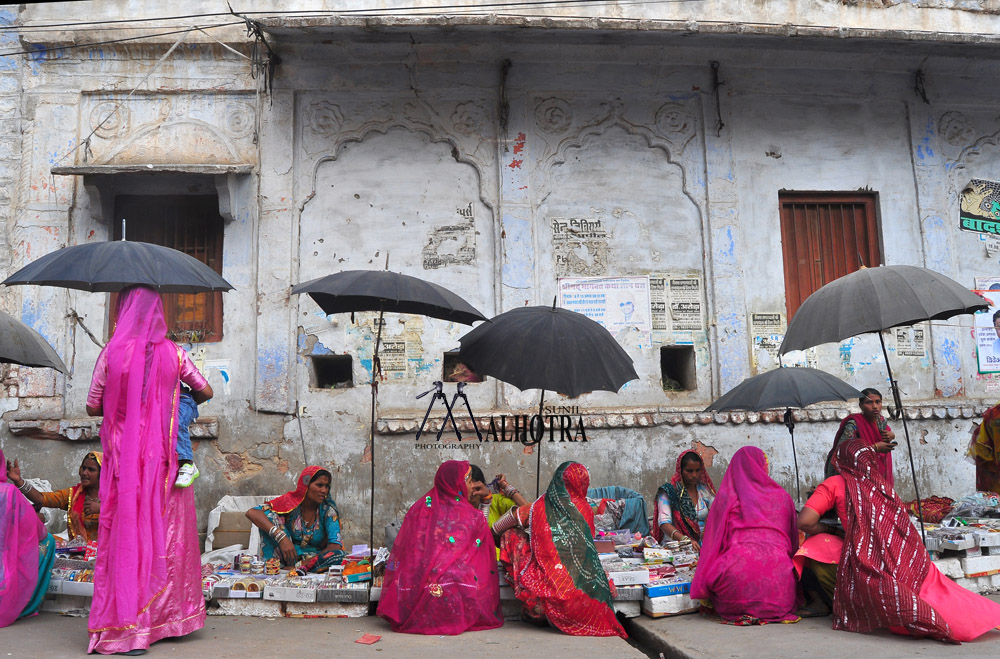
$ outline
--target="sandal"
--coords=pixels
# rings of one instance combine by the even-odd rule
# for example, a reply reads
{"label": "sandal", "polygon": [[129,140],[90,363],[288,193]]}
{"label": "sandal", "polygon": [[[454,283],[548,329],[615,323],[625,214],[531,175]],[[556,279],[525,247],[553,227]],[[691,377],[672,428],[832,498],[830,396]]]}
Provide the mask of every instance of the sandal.
{"label": "sandal", "polygon": [[796,611],[796,615],[801,618],[805,618],[824,617],[830,615],[830,611],[824,612],[817,611],[807,606],[802,606]]}

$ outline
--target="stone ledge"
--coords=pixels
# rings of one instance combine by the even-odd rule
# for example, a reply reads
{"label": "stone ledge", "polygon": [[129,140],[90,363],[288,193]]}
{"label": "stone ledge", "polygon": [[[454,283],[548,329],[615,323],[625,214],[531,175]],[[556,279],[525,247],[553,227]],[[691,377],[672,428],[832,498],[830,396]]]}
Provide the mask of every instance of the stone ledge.
{"label": "stone ledge", "polygon": [[[99,430],[101,419],[97,417],[51,420],[41,419],[8,421],[7,425],[11,433],[15,436],[33,439],[43,439],[69,441],[95,441],[99,439]],[[218,439],[218,417],[201,417],[191,424],[190,431],[192,440],[211,440]]]}
{"label": "stone ledge", "polygon": [[[735,411],[729,412],[713,412],[657,409],[610,410],[583,413],[584,428],[589,429],[636,428],[666,426],[765,424],[783,423],[783,411],[775,410],[760,412]],[[967,403],[959,406],[921,405],[906,406],[905,411],[907,420],[949,420],[978,418],[991,405]],[[377,434],[388,435],[415,433],[419,428],[424,415],[381,415],[376,422]],[[810,423],[839,422],[853,412],[846,408],[813,408],[793,409],[794,423]],[[537,414],[537,408],[533,410],[494,410],[477,413],[476,420],[481,432],[485,433],[491,416],[507,415],[508,417]],[[474,433],[472,422],[467,415],[456,414],[455,419],[461,433]],[[444,421],[439,417],[427,419],[423,434],[436,433]],[[580,415],[570,415],[575,422]],[[512,429],[508,419],[508,432]]]}

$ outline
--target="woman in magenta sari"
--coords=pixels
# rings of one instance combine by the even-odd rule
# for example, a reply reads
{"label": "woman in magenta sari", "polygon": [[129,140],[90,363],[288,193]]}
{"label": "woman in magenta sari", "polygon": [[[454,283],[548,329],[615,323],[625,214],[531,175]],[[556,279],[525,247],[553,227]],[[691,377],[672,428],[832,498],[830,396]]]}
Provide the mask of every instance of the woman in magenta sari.
{"label": "woman in magenta sari", "polygon": [[434,487],[411,506],[403,521],[387,563],[382,594],[376,614],[389,621],[395,632],[435,635],[456,635],[462,632],[498,628],[503,622],[500,606],[495,544],[484,516],[468,502],[470,466],[468,462],[448,461],[440,465],[434,480]]}
{"label": "woman in magenta sari", "polygon": [[98,533],[99,551],[95,567],[95,591],[89,618],[90,644],[87,652],[142,654],[155,640],[185,635],[204,626],[205,608],[201,592],[197,526],[193,490],[173,487],[178,468],[175,446],[179,388],[181,379],[197,390],[203,381],[184,351],[166,338],[167,328],[159,295],[153,289],[136,286],[120,292],[117,304],[117,323],[113,335],[98,360],[87,401],[88,414],[103,416],[100,432],[104,458],[100,490],[102,505]]}
{"label": "woman in magenta sari", "polygon": [[758,447],[747,446],[738,450],[729,465],[707,519],[699,562],[691,588],[691,598],[709,601],[717,614],[726,622],[744,625],[796,621],[797,580],[792,558],[798,547],[798,534],[795,507],[788,493],[769,477],[767,457]]}

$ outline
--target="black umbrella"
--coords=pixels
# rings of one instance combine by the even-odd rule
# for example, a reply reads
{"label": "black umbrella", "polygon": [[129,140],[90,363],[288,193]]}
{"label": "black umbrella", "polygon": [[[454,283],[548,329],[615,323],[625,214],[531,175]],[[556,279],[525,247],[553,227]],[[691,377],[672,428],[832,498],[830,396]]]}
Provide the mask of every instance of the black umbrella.
{"label": "black umbrella", "polygon": [[[460,338],[459,359],[479,375],[488,375],[521,389],[542,389],[538,413],[541,417],[545,391],[550,390],[574,398],[584,393],[599,390],[617,392],[625,383],[638,378],[628,354],[603,326],[582,314],[557,307],[533,306],[517,308],[499,315]],[[536,496],[540,485],[540,443],[536,449]]]}
{"label": "black umbrella", "polygon": [[191,256],[175,249],[147,243],[122,240],[69,246],[48,254],[23,267],[4,281],[5,285],[29,284],[60,287],[95,292],[116,292],[132,285],[145,285],[164,293],[195,293],[233,290],[232,286],[210,267]]}
{"label": "black umbrella", "polygon": [[794,439],[794,421],[791,408],[802,408],[818,402],[838,400],[845,401],[862,396],[861,392],[840,379],[821,370],[805,367],[791,367],[777,369],[747,379],[711,404],[705,411],[722,411],[737,410],[758,411],[785,408],[784,423],[790,432],[796,478],[797,501],[801,501],[799,474]]}
{"label": "black umbrella", "polygon": [[0,362],[17,364],[35,367],[50,367],[66,374],[67,369],[60,357],[44,338],[32,328],[7,313],[0,311]]}
{"label": "black umbrella", "polygon": [[371,393],[371,414],[369,446],[371,453],[370,547],[373,547],[374,519],[375,455],[375,425],[377,382],[381,369],[378,355],[385,311],[415,314],[466,324],[487,319],[466,301],[448,289],[413,277],[385,270],[381,271],[345,271],[301,283],[292,288],[292,294],[307,293],[328,314],[367,311],[379,311],[379,317],[372,366]]}
{"label": "black umbrella", "polygon": [[902,420],[913,481],[923,533],[922,511],[909,434],[897,382],[893,377],[882,331],[893,327],[910,325],[921,321],[946,319],[956,315],[988,310],[989,302],[947,277],[929,269],[913,266],[897,265],[861,269],[827,284],[816,291],[803,302],[789,323],[779,354],[845,339],[862,333],[877,332],[880,340],[897,413]]}

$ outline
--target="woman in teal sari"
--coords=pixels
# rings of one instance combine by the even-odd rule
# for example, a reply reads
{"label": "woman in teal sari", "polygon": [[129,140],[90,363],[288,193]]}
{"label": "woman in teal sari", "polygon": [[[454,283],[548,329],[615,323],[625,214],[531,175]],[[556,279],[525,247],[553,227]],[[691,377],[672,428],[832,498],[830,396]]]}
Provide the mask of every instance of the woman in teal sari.
{"label": "woman in teal sari", "polygon": [[686,450],[679,455],[675,467],[675,472],[670,481],[661,486],[658,490],[655,502],[655,521],[653,531],[654,538],[661,543],[668,541],[690,540],[695,551],[699,551],[709,510],[716,494],[714,486],[705,468],[701,456],[693,450]]}
{"label": "woman in teal sari", "polygon": [[0,449],[0,461],[5,467],[0,473],[0,628],[7,626],[19,618],[34,614],[38,609],[47,590],[54,558],[55,542],[38,517],[33,507],[17,488],[7,481],[7,472],[10,467]]}
{"label": "woman in teal sari", "polygon": [[285,566],[292,566],[305,572],[323,572],[343,561],[345,555],[342,544],[338,510],[335,502],[329,495],[331,483],[331,474],[318,466],[308,466],[299,474],[296,489],[250,510],[245,514],[261,531],[263,555],[266,560],[277,556]]}

